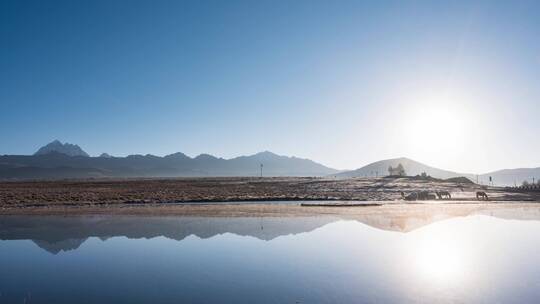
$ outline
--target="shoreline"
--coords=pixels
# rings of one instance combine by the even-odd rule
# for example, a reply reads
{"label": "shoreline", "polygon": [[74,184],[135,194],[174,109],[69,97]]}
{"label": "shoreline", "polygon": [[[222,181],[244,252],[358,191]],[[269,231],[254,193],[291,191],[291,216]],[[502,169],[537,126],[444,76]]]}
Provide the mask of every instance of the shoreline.
{"label": "shoreline", "polygon": [[540,203],[519,201],[505,202],[496,201],[482,202],[461,201],[440,203],[441,202],[416,202],[412,203],[361,202],[366,204],[355,204],[350,206],[343,204],[332,206],[321,201],[320,207],[313,203],[303,207],[300,202],[282,203],[222,203],[152,204],[122,205],[53,205],[37,207],[28,206],[10,207],[0,207],[0,216],[17,215],[54,215],[71,216],[112,215],[157,216],[206,216],[231,217],[244,216],[248,217],[269,216],[319,216],[323,215],[350,216],[372,214],[403,212],[455,212],[481,210],[498,210],[512,208],[540,208]]}

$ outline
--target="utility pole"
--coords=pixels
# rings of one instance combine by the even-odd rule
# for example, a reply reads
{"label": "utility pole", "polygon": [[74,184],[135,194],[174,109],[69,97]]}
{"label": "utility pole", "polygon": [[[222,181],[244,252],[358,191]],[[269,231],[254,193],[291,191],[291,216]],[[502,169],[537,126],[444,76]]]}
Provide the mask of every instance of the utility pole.
{"label": "utility pole", "polygon": [[263,175],[263,165],[261,162],[260,167],[260,176],[262,179]]}

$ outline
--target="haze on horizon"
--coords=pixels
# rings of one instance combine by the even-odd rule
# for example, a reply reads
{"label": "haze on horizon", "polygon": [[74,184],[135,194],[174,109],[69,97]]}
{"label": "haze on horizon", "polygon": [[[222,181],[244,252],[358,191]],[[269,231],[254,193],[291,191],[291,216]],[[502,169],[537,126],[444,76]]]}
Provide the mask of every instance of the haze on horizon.
{"label": "haze on horizon", "polygon": [[482,173],[504,168],[540,167],[540,105],[540,1],[454,1],[447,3],[432,1],[267,1],[18,1],[0,1],[0,131],[0,154],[32,154],[41,146],[55,139],[77,144],[93,156],[104,152],[119,156],[138,153],[164,155],[180,151],[192,156],[205,153],[227,158],[269,150],[279,154],[308,158],[337,169],[354,169],[378,160],[404,156],[437,167],[458,172]]}

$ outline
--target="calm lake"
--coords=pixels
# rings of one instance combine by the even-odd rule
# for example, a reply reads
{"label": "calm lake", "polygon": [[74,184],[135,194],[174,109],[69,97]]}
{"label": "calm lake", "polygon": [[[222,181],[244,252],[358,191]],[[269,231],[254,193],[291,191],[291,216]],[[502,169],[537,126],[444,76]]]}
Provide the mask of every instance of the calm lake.
{"label": "calm lake", "polygon": [[238,218],[101,216],[58,217],[50,216],[0,216],[0,303],[419,303],[449,302],[482,303],[532,303],[540,300],[540,212],[523,211],[518,208],[507,211],[446,218],[437,215],[408,218],[379,216],[367,217],[360,220],[331,217],[252,217]]}

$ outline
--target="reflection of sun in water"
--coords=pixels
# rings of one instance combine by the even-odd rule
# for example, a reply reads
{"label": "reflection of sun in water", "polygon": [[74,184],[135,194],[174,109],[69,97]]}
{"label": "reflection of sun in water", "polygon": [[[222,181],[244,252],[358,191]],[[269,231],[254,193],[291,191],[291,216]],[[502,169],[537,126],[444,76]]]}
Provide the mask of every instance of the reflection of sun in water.
{"label": "reflection of sun in water", "polygon": [[412,234],[405,259],[410,262],[408,266],[415,278],[424,284],[455,287],[462,286],[471,278],[471,253],[470,242],[462,237],[456,237],[463,232],[456,231],[455,227],[440,223]]}
{"label": "reflection of sun in water", "polygon": [[451,244],[436,240],[430,239],[432,240],[425,240],[419,244],[416,250],[415,261],[415,265],[420,275],[427,279],[447,282],[454,281],[463,275],[464,268],[464,258],[458,246],[454,246]]}

